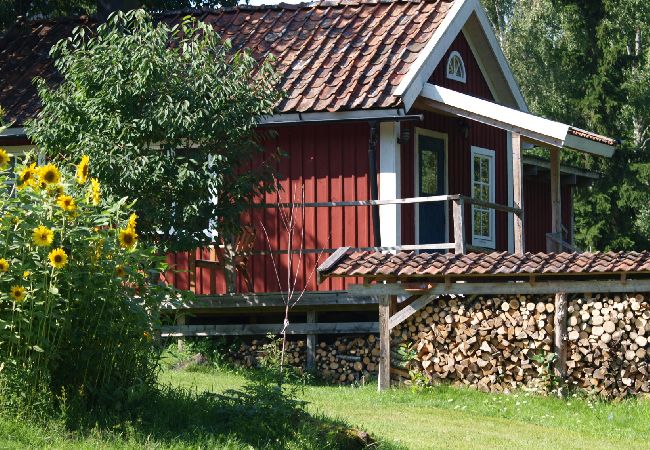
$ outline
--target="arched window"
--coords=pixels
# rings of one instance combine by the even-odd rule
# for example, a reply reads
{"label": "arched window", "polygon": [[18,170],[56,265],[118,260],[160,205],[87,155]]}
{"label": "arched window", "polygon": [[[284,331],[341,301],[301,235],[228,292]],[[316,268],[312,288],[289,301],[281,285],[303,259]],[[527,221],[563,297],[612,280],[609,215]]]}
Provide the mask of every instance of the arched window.
{"label": "arched window", "polygon": [[465,83],[466,81],[466,73],[464,64],[463,60],[461,56],[457,51],[453,51],[450,55],[447,62],[447,78]]}

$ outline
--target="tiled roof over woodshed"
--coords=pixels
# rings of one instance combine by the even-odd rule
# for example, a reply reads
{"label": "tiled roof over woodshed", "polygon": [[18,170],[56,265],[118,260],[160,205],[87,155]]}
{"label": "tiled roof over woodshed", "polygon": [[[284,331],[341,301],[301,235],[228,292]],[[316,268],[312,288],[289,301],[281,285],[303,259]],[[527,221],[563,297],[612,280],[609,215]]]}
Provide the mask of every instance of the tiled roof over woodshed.
{"label": "tiled roof over woodshed", "polygon": [[450,253],[428,253],[400,252],[396,254],[375,252],[338,253],[332,256],[337,261],[327,260],[322,265],[326,270],[319,269],[321,277],[353,277],[380,278],[395,277],[399,278],[422,277],[467,276],[532,275],[637,273],[646,272],[650,273],[650,251],[641,252],[571,253],[526,253],[522,255],[511,254],[507,252],[456,254]]}
{"label": "tiled roof over woodshed", "polygon": [[[277,108],[278,112],[336,111],[397,108],[401,106],[401,99],[392,93],[421,53],[452,6],[453,0],[414,0],[362,1],[340,0],[294,5],[284,4],[269,6],[242,6],[231,8],[167,13],[158,17],[173,24],[189,13],[212,25],[223,38],[231,39],[235,49],[250,48],[257,59],[272,54],[281,75],[280,86],[288,95]],[[70,35],[74,27],[82,24],[94,27],[95,23],[86,19],[31,22],[15,27],[0,39],[0,103],[8,113],[7,118],[20,124],[37,113],[39,105],[38,96],[31,80],[38,75],[56,83],[58,77],[48,53],[53,43]]]}

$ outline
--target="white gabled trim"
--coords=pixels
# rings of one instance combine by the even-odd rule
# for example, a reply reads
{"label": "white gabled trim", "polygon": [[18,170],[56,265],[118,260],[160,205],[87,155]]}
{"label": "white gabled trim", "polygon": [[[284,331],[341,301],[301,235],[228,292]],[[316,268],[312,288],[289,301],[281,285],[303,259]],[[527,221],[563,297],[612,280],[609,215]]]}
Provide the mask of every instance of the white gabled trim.
{"label": "white gabled trim", "polygon": [[431,74],[451,45],[471,13],[473,9],[471,3],[476,0],[457,0],[446,14],[444,19],[433,34],[395,90],[394,95],[402,97],[405,108],[408,111]]}
{"label": "white gabled trim", "polygon": [[611,157],[614,152],[614,146],[609,145],[580,137],[569,133],[570,126],[565,124],[547,119],[481,99],[436,85],[426,83],[421,92],[421,97],[434,109],[493,126],[508,131],[518,133],[530,141],[555,148],[569,148],[599,156]]}
{"label": "white gabled trim", "polygon": [[[379,163],[379,200],[388,200],[401,198],[401,161],[400,146],[397,142],[400,131],[400,122],[381,122],[380,127],[380,137],[379,148],[380,152]],[[392,204],[379,206],[380,218],[380,233],[382,246],[392,247],[401,245],[401,205]]]}
{"label": "white gabled trim", "polygon": [[402,109],[370,109],[368,110],[360,110],[329,112],[316,112],[276,114],[272,116],[267,116],[260,119],[259,124],[265,125],[313,122],[335,121],[346,120],[360,120],[369,119],[367,120],[404,116],[405,114]]}
{"label": "white gabled trim", "polygon": [[484,9],[478,0],[469,0],[476,5],[474,10],[478,19],[481,24],[492,50],[499,64],[499,66],[516,101],[518,106],[521,111],[528,112],[528,108],[522,94],[518,84],[515,79],[490,23],[486,13]]}
{"label": "white gabled trim", "polygon": [[483,8],[478,0],[457,0],[454,4],[414,62],[409,70],[395,90],[394,95],[401,96],[406,110],[410,109],[429,77],[451,45],[458,34],[462,32],[464,25],[474,12],[482,27],[489,44],[519,109],[523,111],[528,111],[527,107],[522,95],[498,42]]}

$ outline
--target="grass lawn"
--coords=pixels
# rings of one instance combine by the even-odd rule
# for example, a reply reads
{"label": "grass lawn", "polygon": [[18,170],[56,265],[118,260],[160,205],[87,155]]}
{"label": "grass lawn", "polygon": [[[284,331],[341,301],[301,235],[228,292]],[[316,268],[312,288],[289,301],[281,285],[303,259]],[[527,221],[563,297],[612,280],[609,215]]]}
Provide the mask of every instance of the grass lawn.
{"label": "grass lawn", "polygon": [[523,394],[497,395],[447,387],[440,387],[423,390],[396,389],[379,394],[372,385],[360,388],[308,385],[299,391],[300,398],[309,402],[310,419],[294,433],[286,433],[295,425],[290,419],[281,433],[292,434],[284,440],[270,439],[260,442],[260,437],[278,435],[277,423],[269,422],[232,403],[226,410],[215,408],[210,399],[215,396],[204,392],[219,394],[229,389],[240,389],[248,382],[243,376],[232,372],[209,369],[200,371],[164,371],[161,375],[162,385],[186,388],[196,394],[180,394],[178,389],[169,389],[159,398],[143,400],[143,408],[150,412],[141,419],[120,424],[108,430],[71,433],[60,423],[54,420],[49,426],[40,426],[16,420],[0,419],[0,448],[225,448],[240,449],[261,447],[297,449],[339,448],[337,440],[331,437],[328,426],[343,423],[368,432],[379,441],[373,448],[388,449],[416,449],[557,448],[622,449],[647,448],[650,434],[650,402],[642,400],[612,403],[596,402],[580,399],[563,400]]}
{"label": "grass lawn", "polygon": [[[374,385],[357,388],[325,386],[306,386],[300,396],[309,402],[309,411],[342,420],[369,433],[383,442],[384,446],[414,449],[449,448],[470,449],[501,448],[549,448],[621,449],[648,448],[650,432],[650,401],[643,400],[608,403],[574,398],[567,401],[522,393],[505,395],[488,394],[466,389],[459,389],[443,386],[425,390],[394,389],[385,393],[377,393]],[[215,390],[242,385],[244,381],[240,376],[229,374],[215,374],[196,372],[166,372],[161,376],[164,382],[200,389]]]}

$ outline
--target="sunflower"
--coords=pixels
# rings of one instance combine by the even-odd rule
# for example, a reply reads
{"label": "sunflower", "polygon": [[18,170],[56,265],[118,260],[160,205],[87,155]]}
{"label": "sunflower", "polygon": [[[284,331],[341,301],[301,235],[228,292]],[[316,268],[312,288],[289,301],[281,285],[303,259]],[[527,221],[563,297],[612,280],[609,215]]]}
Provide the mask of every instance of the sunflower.
{"label": "sunflower", "polygon": [[48,246],[52,244],[54,236],[53,231],[42,225],[36,228],[35,228],[32,235],[32,239],[35,245],[42,247]]}
{"label": "sunflower", "polygon": [[134,213],[132,213],[129,218],[128,220],[127,227],[129,229],[135,230],[138,216]]}
{"label": "sunflower", "polygon": [[47,185],[54,184],[58,184],[61,178],[59,170],[54,164],[47,164],[47,165],[40,167],[38,171],[39,177],[41,181]]}
{"label": "sunflower", "polygon": [[22,169],[18,176],[18,188],[21,189],[27,186],[38,187],[38,182],[37,177],[38,175],[36,167],[36,163],[32,163],[31,165]]}
{"label": "sunflower", "polygon": [[87,155],[83,155],[80,162],[76,167],[76,177],[77,183],[81,184],[85,184],[87,182],[89,171],[89,158]]}
{"label": "sunflower", "polygon": [[92,178],[91,181],[91,189],[89,195],[89,200],[92,204],[96,206],[99,205],[101,196],[101,187],[100,183],[96,178]]}
{"label": "sunflower", "polygon": [[23,279],[26,279],[30,277],[31,276],[31,272],[29,271],[24,271],[23,274]]}
{"label": "sunflower", "polygon": [[144,331],[143,336],[147,342],[151,342],[153,339],[152,335],[148,331]]}
{"label": "sunflower", "polygon": [[124,267],[120,265],[118,265],[117,267],[116,265],[115,272],[116,276],[120,278],[124,278],[126,275],[126,273]]}
{"label": "sunflower", "polygon": [[57,203],[64,211],[71,212],[75,211],[76,207],[75,201],[74,200],[71,196],[67,195],[59,195],[58,200],[57,198]]}
{"label": "sunflower", "polygon": [[51,251],[48,256],[50,263],[54,268],[59,269],[63,267],[67,264],[68,256],[62,248],[58,248]]}
{"label": "sunflower", "polygon": [[15,285],[11,287],[10,292],[10,297],[16,302],[21,302],[25,299],[26,295],[26,292],[24,287],[17,285]]}
{"label": "sunflower", "polygon": [[119,231],[119,242],[121,247],[126,249],[130,249],[134,247],[137,241],[137,235],[134,229],[127,228]]}
{"label": "sunflower", "polygon": [[6,273],[9,269],[10,264],[9,263],[6,259],[2,258],[0,258],[0,272]]}
{"label": "sunflower", "polygon": [[0,148],[0,169],[5,169],[9,164],[10,160],[10,156],[6,150],[2,148]]}

